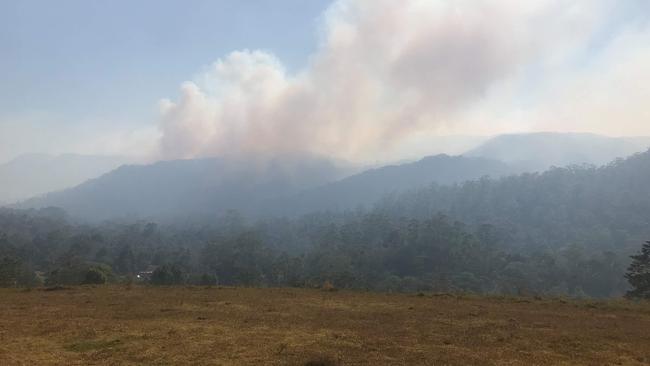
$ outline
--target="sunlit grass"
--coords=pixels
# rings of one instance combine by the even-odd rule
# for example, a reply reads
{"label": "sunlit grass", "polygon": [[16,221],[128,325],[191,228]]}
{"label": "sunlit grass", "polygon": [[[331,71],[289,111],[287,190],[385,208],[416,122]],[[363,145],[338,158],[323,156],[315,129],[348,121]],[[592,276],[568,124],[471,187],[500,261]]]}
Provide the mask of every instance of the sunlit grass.
{"label": "sunlit grass", "polygon": [[650,303],[621,300],[606,301],[441,294],[382,294],[365,292],[281,289],[172,287],[166,288],[144,287],[101,286],[65,288],[56,291],[0,289],[0,365],[127,365],[146,364],[169,365],[564,365],[642,365],[650,363]]}

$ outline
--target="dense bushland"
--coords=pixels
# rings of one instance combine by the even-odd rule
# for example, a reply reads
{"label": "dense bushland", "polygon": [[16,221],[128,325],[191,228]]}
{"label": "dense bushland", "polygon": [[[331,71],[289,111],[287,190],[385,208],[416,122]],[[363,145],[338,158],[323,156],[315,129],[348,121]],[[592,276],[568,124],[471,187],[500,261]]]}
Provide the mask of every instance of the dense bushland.
{"label": "dense bushland", "polygon": [[5,211],[0,214],[2,237],[0,244],[2,263],[13,263],[9,268],[20,268],[22,272],[2,270],[2,285],[30,286],[43,282],[48,285],[63,284],[103,283],[114,281],[144,281],[161,285],[181,284],[267,286],[319,286],[328,281],[336,287],[388,291],[468,291],[484,293],[585,295],[601,297],[621,295],[626,289],[623,273],[627,264],[626,255],[609,251],[592,251],[573,245],[556,249],[513,249],[508,235],[493,225],[483,225],[473,228],[438,214],[427,219],[392,218],[377,211],[336,214],[315,214],[295,220],[280,219],[249,224],[234,212],[218,219],[211,225],[175,227],[145,223],[109,223],[92,227],[72,225],[60,217],[44,211]]}
{"label": "dense bushland", "polygon": [[178,221],[174,224],[159,224],[143,221],[114,221],[90,226],[69,222],[63,210],[0,210],[0,284],[4,286],[32,286],[40,283],[51,284],[101,283],[124,280],[166,285],[189,283],[256,286],[320,286],[327,281],[337,287],[389,291],[468,291],[482,293],[539,294],[604,297],[623,295],[628,289],[624,274],[632,255],[650,234],[650,155],[650,151],[598,168],[587,166],[555,168],[543,173],[514,176],[494,180],[486,178],[449,186],[436,185],[387,197],[370,209],[339,212],[319,212],[292,218],[272,218],[250,222],[234,211],[212,219]]}

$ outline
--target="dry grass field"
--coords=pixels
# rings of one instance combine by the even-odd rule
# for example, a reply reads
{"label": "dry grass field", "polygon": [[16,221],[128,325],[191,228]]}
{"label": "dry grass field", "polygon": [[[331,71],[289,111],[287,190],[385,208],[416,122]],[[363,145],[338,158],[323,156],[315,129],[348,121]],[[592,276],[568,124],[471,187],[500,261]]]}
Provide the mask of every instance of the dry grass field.
{"label": "dry grass field", "polygon": [[515,298],[484,298],[471,296],[378,294],[359,292],[288,289],[206,288],[164,288],[107,286],[103,287],[82,287],[55,291],[35,290],[0,290],[0,365],[415,365],[650,365],[650,304],[621,301],[605,302],[573,301]]}

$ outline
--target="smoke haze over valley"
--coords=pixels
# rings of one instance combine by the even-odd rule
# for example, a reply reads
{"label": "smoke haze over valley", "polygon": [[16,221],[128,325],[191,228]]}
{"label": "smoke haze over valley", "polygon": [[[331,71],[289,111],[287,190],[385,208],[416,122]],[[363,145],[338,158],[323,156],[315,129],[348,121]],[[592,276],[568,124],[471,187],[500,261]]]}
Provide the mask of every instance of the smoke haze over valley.
{"label": "smoke haze over valley", "polygon": [[111,0],[0,0],[0,365],[120,364],[341,366],[353,365],[648,365],[650,359],[650,259],[650,0]]}
{"label": "smoke haze over valley", "polygon": [[[131,187],[131,182],[158,178],[141,176],[146,171],[164,169],[164,177],[190,174],[178,182],[187,194],[201,192],[189,187],[206,180],[180,166],[198,166],[196,173],[209,178],[203,189],[225,190],[226,203],[196,198],[196,204],[211,202],[215,212],[232,208],[258,211],[260,204],[243,203],[233,197],[250,198],[236,182],[245,181],[254,191],[275,183],[274,191],[261,196],[311,195],[302,190],[350,184],[336,180],[368,169],[411,162],[440,154],[492,159],[483,170],[417,165],[424,172],[397,178],[377,177],[354,191],[331,201],[349,201],[347,205],[315,205],[314,209],[370,204],[384,195],[432,183],[455,183],[488,175],[498,176],[582,163],[601,165],[649,148],[650,118],[645,104],[650,92],[644,80],[650,79],[650,9],[645,1],[576,0],[564,6],[553,0],[487,2],[422,0],[394,1],[336,0],[298,6],[306,18],[299,18],[309,35],[287,45],[262,36],[264,26],[293,35],[280,8],[292,6],[291,1],[277,5],[279,13],[263,17],[248,5],[209,4],[218,18],[231,11],[244,22],[254,20],[263,23],[241,41],[245,46],[182,68],[189,71],[170,81],[147,67],[137,70],[143,80],[164,80],[171,89],[151,88],[146,83],[112,91],[120,78],[111,80],[102,109],[88,98],[56,98],[49,92],[18,84],[7,100],[17,101],[0,109],[0,161],[0,177],[4,184],[0,202],[11,203],[65,189],[69,190],[29,201],[21,207],[67,204],[59,198],[101,183],[103,200],[110,196],[126,198],[130,195],[104,182],[124,177],[121,187]],[[181,57],[155,60],[171,70],[192,59],[188,43],[205,41],[195,52],[212,46],[208,41],[226,29],[212,29],[196,8],[187,13],[203,26],[169,39],[159,51],[185,50],[188,61]],[[5,65],[19,75],[32,75],[21,62],[30,51],[14,46],[21,41],[57,55],[33,34],[11,30],[12,21],[3,29],[11,41],[0,44],[15,60]],[[28,25],[42,14],[37,5],[8,2],[4,14],[14,14]],[[183,199],[164,190],[165,184],[145,186],[132,194],[160,201]],[[126,17],[125,26],[147,39],[163,29],[157,21],[138,25]],[[103,63],[89,62],[81,64],[54,58],[70,77],[82,77],[81,68],[106,67]],[[109,46],[145,58],[139,52],[152,46],[118,43],[127,35],[116,31]],[[81,4],[67,15],[92,17],[109,8]],[[128,204],[112,214],[144,213],[156,216],[155,209],[127,209]],[[59,95],[71,94],[66,85],[46,78],[48,88],[61,88]],[[88,28],[101,35],[109,25],[100,20]],[[85,38],[60,40],[65,47],[81,46]],[[277,47],[249,47],[255,36]],[[138,62],[117,69],[127,77]],[[99,74],[86,79],[99,85],[107,83]],[[108,55],[121,63],[128,61],[120,52]],[[157,9],[162,15],[177,9],[170,5]],[[149,102],[130,96],[140,90]],[[19,81],[16,76],[3,85],[8,88]],[[136,164],[111,173],[121,163]],[[97,206],[84,201],[84,206],[95,213]],[[488,168],[496,163],[508,164],[508,168]],[[13,155],[49,152],[25,158]],[[232,31],[239,31],[240,23],[231,23]],[[281,56],[292,50],[289,62]],[[143,170],[130,177],[123,172]],[[70,29],[61,28],[54,33],[65,34]],[[31,89],[40,99],[28,98]],[[159,195],[144,191],[161,189]],[[365,190],[365,200],[356,194]],[[55,107],[49,100],[61,100]],[[163,210],[175,211],[174,204]],[[188,211],[193,204],[183,202]],[[129,99],[143,104],[137,107]]]}

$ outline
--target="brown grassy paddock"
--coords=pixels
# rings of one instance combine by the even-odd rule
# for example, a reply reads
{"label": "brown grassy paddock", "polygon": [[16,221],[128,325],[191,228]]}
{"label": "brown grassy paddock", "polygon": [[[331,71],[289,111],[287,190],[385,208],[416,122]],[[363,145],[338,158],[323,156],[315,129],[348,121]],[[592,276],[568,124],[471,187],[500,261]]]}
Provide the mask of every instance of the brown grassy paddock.
{"label": "brown grassy paddock", "polygon": [[0,289],[0,365],[342,365],[650,365],[650,304],[619,300],[606,302],[440,295],[407,295],[295,289],[168,288],[106,286],[102,287],[81,287],[56,291]]}

